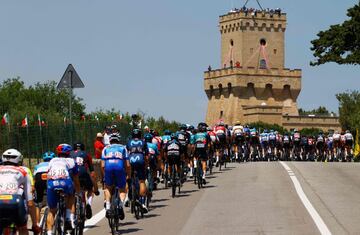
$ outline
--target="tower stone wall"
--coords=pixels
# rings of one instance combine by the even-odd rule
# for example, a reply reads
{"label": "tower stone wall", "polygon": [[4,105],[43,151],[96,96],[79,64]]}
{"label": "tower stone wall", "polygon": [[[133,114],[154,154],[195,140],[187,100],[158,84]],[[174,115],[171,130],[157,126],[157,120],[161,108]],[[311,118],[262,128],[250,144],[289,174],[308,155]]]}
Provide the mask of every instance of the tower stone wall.
{"label": "tower stone wall", "polygon": [[298,111],[297,100],[301,87],[302,70],[285,68],[285,32],[287,24],[286,13],[272,14],[267,12],[252,14],[239,11],[220,16],[219,23],[219,28],[221,36],[221,68],[204,72],[204,89],[208,99],[208,105],[206,117],[206,123],[213,124],[220,119],[227,123],[232,124],[238,121],[242,123],[248,123],[260,121],[282,125],[287,128],[315,127],[337,129],[341,128],[337,118],[314,118],[300,117]]}

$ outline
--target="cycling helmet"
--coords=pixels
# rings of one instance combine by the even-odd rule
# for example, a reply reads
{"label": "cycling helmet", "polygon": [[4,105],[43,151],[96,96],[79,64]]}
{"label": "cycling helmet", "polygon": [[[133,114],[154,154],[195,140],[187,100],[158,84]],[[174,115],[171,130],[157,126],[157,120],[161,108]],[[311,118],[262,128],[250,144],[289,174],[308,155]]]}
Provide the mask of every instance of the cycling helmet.
{"label": "cycling helmet", "polygon": [[176,133],[171,133],[170,137],[171,135],[171,140],[177,139],[177,137]]}
{"label": "cycling helmet", "polygon": [[351,132],[348,130],[345,131],[346,135],[347,134]]}
{"label": "cycling helmet", "polygon": [[83,143],[79,142],[77,144],[76,142],[73,146],[73,149],[76,150],[80,149],[80,150],[84,151],[85,149],[85,145]]}
{"label": "cycling helmet", "polygon": [[164,135],[171,135],[171,131],[169,130],[165,130],[164,133]]}
{"label": "cycling helmet", "polygon": [[120,138],[121,138],[119,133],[112,133],[109,138],[109,141],[112,142],[120,142]]}
{"label": "cycling helmet", "polygon": [[18,150],[14,149],[7,149],[2,155],[2,163],[8,163],[17,164],[17,165],[21,163],[22,159],[22,155]]}
{"label": "cycling helmet", "polygon": [[240,126],[241,124],[240,120],[237,120],[235,123],[236,126]]}
{"label": "cycling helmet", "polygon": [[268,133],[268,130],[266,129],[265,128],[263,132],[265,133]]}
{"label": "cycling helmet", "polygon": [[141,137],[141,130],[137,129],[134,129],[132,132],[132,138],[136,138],[140,139]]}
{"label": "cycling helmet", "polygon": [[153,136],[149,133],[148,133],[144,135],[144,138],[146,142],[151,143],[153,138]]}
{"label": "cycling helmet", "polygon": [[190,125],[188,129],[190,130],[188,131],[192,131],[196,128],[192,125]]}
{"label": "cycling helmet", "polygon": [[47,162],[54,158],[55,157],[56,157],[55,153],[50,151],[46,152],[45,152],[42,157],[45,162]]}
{"label": "cycling helmet", "polygon": [[185,124],[181,124],[180,129],[181,130],[186,131],[187,127],[187,125]]}
{"label": "cycling helmet", "polygon": [[205,128],[208,130],[206,131],[212,131],[212,128],[210,127]]}
{"label": "cycling helmet", "polygon": [[70,146],[72,145],[66,144],[61,144],[57,146],[56,151],[59,157],[61,155],[65,155],[69,156],[71,151],[74,149]]}

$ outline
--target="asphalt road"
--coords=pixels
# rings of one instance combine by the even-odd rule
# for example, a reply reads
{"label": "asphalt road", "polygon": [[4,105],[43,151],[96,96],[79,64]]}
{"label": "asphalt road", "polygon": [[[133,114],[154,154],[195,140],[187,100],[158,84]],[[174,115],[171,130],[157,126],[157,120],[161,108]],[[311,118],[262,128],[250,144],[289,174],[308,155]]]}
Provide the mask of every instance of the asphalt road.
{"label": "asphalt road", "polygon": [[[171,198],[170,191],[162,189],[154,192],[154,199],[149,212],[144,219],[136,220],[126,207],[126,216],[120,228],[119,234],[259,234],[321,234],[314,219],[302,202],[290,176],[295,177],[300,182],[300,186],[312,206],[332,234],[360,234],[360,165],[356,163],[298,163],[288,162],[287,165],[291,168],[292,172],[287,171],[279,162],[261,162],[259,163],[233,163],[226,169],[221,172],[217,171],[207,178],[209,182],[204,189],[199,190],[192,182],[187,182],[182,189],[182,193],[176,198]],[[93,226],[88,226],[85,234],[90,235],[110,234],[110,229],[104,215],[102,197],[97,197],[94,201],[94,218],[90,222],[98,222]]]}

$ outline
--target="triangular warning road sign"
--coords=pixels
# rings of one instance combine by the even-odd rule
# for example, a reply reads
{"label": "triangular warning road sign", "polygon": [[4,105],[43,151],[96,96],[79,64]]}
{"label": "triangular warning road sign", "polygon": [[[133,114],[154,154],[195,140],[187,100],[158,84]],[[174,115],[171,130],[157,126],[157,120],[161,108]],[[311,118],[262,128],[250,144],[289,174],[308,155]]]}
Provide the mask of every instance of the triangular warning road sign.
{"label": "triangular warning road sign", "polygon": [[58,89],[63,88],[83,88],[85,87],[79,76],[76,71],[72,65],[73,64],[69,64],[57,87]]}

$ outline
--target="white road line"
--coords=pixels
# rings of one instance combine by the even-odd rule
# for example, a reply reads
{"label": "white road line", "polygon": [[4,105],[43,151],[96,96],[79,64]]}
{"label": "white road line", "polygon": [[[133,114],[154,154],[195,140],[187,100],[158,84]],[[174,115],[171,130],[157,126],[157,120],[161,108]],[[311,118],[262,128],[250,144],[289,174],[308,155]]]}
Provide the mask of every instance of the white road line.
{"label": "white road line", "polygon": [[299,182],[294,173],[288,165],[284,162],[280,162],[283,167],[287,170],[290,177],[295,187],[297,193],[303,204],[307,210],[314,221],[321,234],[326,235],[331,235],[331,233],[327,226],[311,203],[304,192]]}
{"label": "white road line", "polygon": [[95,215],[90,219],[85,222],[85,227],[84,232],[85,232],[90,229],[103,219],[105,218],[105,209],[103,209]]}

